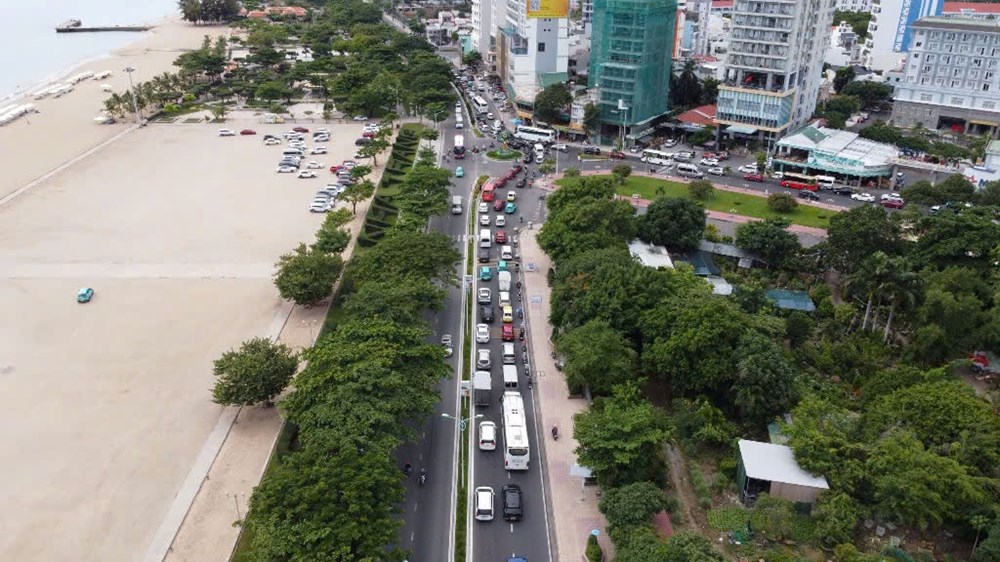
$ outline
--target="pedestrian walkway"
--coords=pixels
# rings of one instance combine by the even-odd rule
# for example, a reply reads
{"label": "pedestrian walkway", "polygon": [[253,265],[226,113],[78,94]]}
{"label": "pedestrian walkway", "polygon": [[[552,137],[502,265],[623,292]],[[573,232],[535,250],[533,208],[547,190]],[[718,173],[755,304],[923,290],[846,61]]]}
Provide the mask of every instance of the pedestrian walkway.
{"label": "pedestrian walkway", "polygon": [[[586,400],[569,398],[564,375],[555,369],[552,353],[552,327],[548,324],[551,290],[545,277],[552,262],[538,246],[535,236],[539,230],[521,230],[518,237],[522,267],[520,269],[526,293],[526,315],[533,373],[535,377],[536,406],[546,470],[546,484],[554,530],[556,551],[553,559],[562,562],[576,562],[584,560],[586,543],[592,531],[599,530],[599,540],[608,561],[614,558],[612,543],[606,533],[607,522],[598,509],[599,490],[597,486],[583,486],[582,478],[570,476],[570,467],[577,462],[574,450],[577,444],[573,436],[573,416],[588,407]],[[559,427],[559,440],[552,440],[550,432],[552,427]]]}

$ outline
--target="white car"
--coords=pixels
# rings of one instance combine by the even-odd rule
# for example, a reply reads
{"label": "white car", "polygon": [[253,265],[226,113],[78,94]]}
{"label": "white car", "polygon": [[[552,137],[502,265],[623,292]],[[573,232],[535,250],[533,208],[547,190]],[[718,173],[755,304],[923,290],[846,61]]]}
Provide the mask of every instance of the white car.
{"label": "white car", "polygon": [[747,165],[743,165],[738,168],[738,172],[745,174],[758,174],[757,166],[749,164]]}
{"label": "white car", "polygon": [[474,516],[477,521],[492,521],[494,518],[494,512],[495,494],[491,487],[484,486],[475,488],[475,512]]}
{"label": "white car", "polygon": [[551,149],[562,152],[566,152],[568,150],[568,146],[565,144],[555,144],[551,146]]}
{"label": "white car", "polygon": [[324,165],[316,161],[309,161],[306,165],[307,170],[308,169],[323,169]]}
{"label": "white car", "polygon": [[489,207],[488,202],[482,201],[480,201],[478,207],[478,212],[481,213],[488,213],[489,211]]}
{"label": "white car", "polygon": [[506,222],[505,219],[505,215],[500,214],[502,215],[497,215],[495,218],[495,226],[498,227],[504,227]]}
{"label": "white car", "polygon": [[476,339],[477,343],[486,344],[490,343],[490,339],[489,326],[486,324],[477,324],[476,329]]}
{"label": "white car", "polygon": [[491,289],[487,288],[480,288],[478,291],[477,302],[480,304],[491,304]]}
{"label": "white car", "polygon": [[341,165],[349,170],[350,170],[357,166],[357,165],[354,161],[350,160],[344,160]]}
{"label": "white car", "polygon": [[313,200],[310,204],[309,208],[310,212],[328,212],[332,209],[329,200],[322,200],[318,198]]}
{"label": "white car", "polygon": [[698,163],[703,166],[717,167],[719,163],[718,159],[712,158],[704,158]]}
{"label": "white car", "polygon": [[354,116],[353,119],[355,121],[366,121],[369,119],[368,116]]}
{"label": "white car", "polygon": [[310,154],[326,154],[328,149],[324,146],[317,146],[313,148],[312,148],[310,152]]}
{"label": "white car", "polygon": [[706,170],[707,173],[711,175],[721,176],[725,176],[725,171],[722,167],[714,166],[716,167],[711,167]]}
{"label": "white car", "polygon": [[277,168],[276,172],[279,173],[294,173],[298,171],[295,167],[287,165],[282,165]]}
{"label": "white car", "polygon": [[490,226],[490,218],[488,214],[481,214],[480,217],[479,222],[480,226]]}
{"label": "white car", "polygon": [[306,145],[303,141],[299,141],[293,140],[288,143],[289,147],[294,148],[298,148],[303,149],[307,146]]}
{"label": "white car", "polygon": [[880,200],[884,201],[889,200],[898,200],[902,201],[903,200],[901,196],[897,193],[889,193],[881,195]]}
{"label": "white car", "polygon": [[479,449],[481,450],[488,451],[495,450],[497,445],[496,441],[497,433],[497,428],[495,423],[490,421],[484,421],[479,423]]}
{"label": "white car", "polygon": [[283,133],[283,137],[287,140],[300,140],[303,138],[302,134],[294,131]]}
{"label": "white car", "polygon": [[235,136],[236,134],[233,130],[229,129],[219,129],[218,133],[220,137]]}
{"label": "white car", "polygon": [[303,170],[298,173],[298,178],[306,179],[309,178],[315,178],[318,176],[317,175],[314,171],[306,169],[308,170]]}
{"label": "white car", "polygon": [[875,197],[868,193],[855,193],[851,195],[851,199],[862,202],[875,202]]}
{"label": "white car", "polygon": [[668,139],[663,142],[661,146],[666,147],[672,147],[677,145],[678,141],[675,139]]}
{"label": "white car", "polygon": [[264,140],[264,144],[267,145],[280,145],[281,143],[280,139],[274,138],[268,138]]}
{"label": "white car", "polygon": [[500,307],[506,306],[511,306],[510,292],[506,291],[500,291],[498,297]]}
{"label": "white car", "polygon": [[487,119],[492,120],[494,119],[494,115],[492,112],[488,112],[487,115]]}
{"label": "white car", "polygon": [[368,156],[367,156],[359,151],[354,154],[353,157],[360,160],[361,159],[365,159],[370,157]]}
{"label": "white car", "polygon": [[319,128],[314,131],[314,135],[323,135],[321,134],[329,135],[330,133],[329,129],[325,128]]}

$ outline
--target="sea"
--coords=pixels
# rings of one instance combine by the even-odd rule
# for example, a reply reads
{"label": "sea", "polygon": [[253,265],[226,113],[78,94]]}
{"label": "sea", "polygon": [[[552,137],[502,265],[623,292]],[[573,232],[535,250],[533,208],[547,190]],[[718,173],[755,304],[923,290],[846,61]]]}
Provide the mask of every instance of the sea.
{"label": "sea", "polygon": [[164,17],[178,14],[177,0],[13,0],[2,3],[4,8],[0,23],[0,36],[3,44],[0,50],[0,101],[50,82],[89,60],[97,60],[114,50],[142,38],[144,33],[108,32],[82,33],[55,33],[55,27],[70,19],[80,19],[85,26],[148,24]]}

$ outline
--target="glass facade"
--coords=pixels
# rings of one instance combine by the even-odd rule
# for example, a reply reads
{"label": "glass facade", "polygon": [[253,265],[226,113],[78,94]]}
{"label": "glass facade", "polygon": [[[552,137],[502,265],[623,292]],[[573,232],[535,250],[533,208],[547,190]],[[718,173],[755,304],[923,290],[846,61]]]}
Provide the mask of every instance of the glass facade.
{"label": "glass facade", "polygon": [[593,0],[593,29],[589,86],[600,91],[598,103],[601,113],[601,120],[606,123],[631,126],[664,114],[669,110],[669,89],[677,7],[676,0]]}

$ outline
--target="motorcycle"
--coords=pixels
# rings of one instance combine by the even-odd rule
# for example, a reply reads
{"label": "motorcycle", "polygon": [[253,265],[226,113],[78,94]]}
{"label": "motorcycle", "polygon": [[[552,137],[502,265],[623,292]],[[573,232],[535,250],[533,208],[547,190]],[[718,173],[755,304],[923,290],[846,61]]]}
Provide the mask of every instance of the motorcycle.
{"label": "motorcycle", "polygon": [[420,472],[419,479],[419,484],[420,486],[424,486],[426,482],[427,478],[427,470],[422,468]]}
{"label": "motorcycle", "polygon": [[404,465],[403,471],[405,476],[408,477],[411,475],[412,470],[412,466],[409,462]]}
{"label": "motorcycle", "polygon": [[558,440],[558,427],[554,425],[551,431],[553,440]]}

